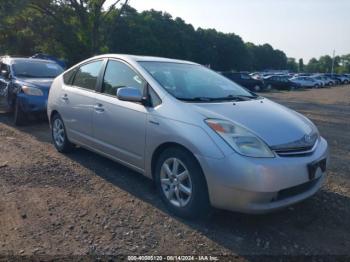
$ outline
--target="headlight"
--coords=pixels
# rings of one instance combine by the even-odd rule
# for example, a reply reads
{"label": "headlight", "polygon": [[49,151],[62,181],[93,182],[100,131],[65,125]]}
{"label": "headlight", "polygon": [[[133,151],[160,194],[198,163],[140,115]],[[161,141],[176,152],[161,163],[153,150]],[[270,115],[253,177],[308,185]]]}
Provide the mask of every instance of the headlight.
{"label": "headlight", "polygon": [[24,85],[23,87],[22,85],[22,89],[25,94],[35,96],[43,96],[43,91],[38,88],[33,87]]}
{"label": "headlight", "polygon": [[205,122],[231,146],[234,150],[240,154],[251,157],[269,158],[273,158],[274,156],[273,152],[269,148],[262,140],[252,133],[244,128],[227,121],[223,120],[213,119],[206,119]]}

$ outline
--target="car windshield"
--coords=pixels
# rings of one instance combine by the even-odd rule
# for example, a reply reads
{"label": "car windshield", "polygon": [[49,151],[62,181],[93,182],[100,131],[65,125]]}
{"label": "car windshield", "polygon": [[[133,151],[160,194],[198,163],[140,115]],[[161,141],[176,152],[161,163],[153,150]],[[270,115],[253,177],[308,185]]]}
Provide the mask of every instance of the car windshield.
{"label": "car windshield", "polygon": [[204,102],[213,101],[225,101],[236,100],[243,101],[259,97],[253,93],[248,91],[230,80],[219,74],[202,66],[193,64],[187,64],[168,62],[148,62],[140,62],[140,63],[164,89],[176,98],[180,100],[189,101],[200,101]]}
{"label": "car windshield", "polygon": [[18,77],[39,78],[54,78],[60,74],[64,71],[62,67],[57,64],[50,62],[40,61],[36,61],[24,60],[22,61],[15,61],[15,62],[12,67],[13,67],[13,71],[14,75]]}

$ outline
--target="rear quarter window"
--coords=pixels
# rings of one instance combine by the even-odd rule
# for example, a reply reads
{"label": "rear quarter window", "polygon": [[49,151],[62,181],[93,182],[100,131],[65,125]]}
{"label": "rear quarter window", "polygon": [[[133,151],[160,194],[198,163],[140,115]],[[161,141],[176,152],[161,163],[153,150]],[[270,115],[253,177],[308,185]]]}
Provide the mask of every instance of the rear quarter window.
{"label": "rear quarter window", "polygon": [[77,70],[75,67],[74,69],[67,71],[69,72],[64,73],[63,78],[64,84],[68,85],[72,85],[72,82],[75,74]]}

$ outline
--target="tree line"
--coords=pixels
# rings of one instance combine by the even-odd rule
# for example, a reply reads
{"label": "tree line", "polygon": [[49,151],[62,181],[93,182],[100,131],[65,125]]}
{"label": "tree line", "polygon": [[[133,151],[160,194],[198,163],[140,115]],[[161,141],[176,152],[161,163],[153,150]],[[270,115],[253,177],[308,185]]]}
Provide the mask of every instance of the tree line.
{"label": "tree line", "polygon": [[[142,55],[161,56],[194,61],[206,65],[210,65],[213,69],[223,71],[231,70],[240,71],[258,71],[268,69],[315,72],[330,72],[333,59],[325,55],[318,60],[314,58],[305,66],[301,58],[298,62],[293,58],[288,58],[284,52],[273,48],[270,44],[257,45],[250,43],[245,43],[240,36],[232,33],[226,34],[213,29],[195,28],[180,18],[173,18],[169,13],[152,10],[140,12],[128,5],[128,0],[115,0],[108,8],[104,8],[105,0],[2,0],[0,4],[0,54],[29,56],[35,53],[47,53],[64,59],[71,65],[94,55],[105,53],[124,53]],[[335,58],[334,68],[339,72],[350,72],[350,55]]]}

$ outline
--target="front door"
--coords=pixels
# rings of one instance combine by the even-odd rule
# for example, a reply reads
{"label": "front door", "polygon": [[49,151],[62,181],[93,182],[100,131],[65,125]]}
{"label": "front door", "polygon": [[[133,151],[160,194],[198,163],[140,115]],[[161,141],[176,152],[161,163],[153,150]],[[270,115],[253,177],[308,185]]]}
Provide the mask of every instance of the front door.
{"label": "front door", "polygon": [[119,100],[116,96],[117,89],[121,87],[132,87],[139,88],[143,93],[146,83],[129,65],[121,61],[115,60],[109,60],[106,66],[105,73],[103,79],[101,92],[96,94],[95,108],[93,114],[93,132],[99,150],[108,155],[122,162],[142,170],[144,169],[144,153],[146,133],[147,108],[143,104],[124,101]]}
{"label": "front door", "polygon": [[[8,76],[7,78],[1,75],[0,76],[0,105],[1,109],[9,110],[12,103],[11,102],[11,97],[8,97],[8,89],[10,82],[10,80]],[[10,74],[10,68],[9,66],[5,64],[0,62],[0,71],[4,71],[9,72],[9,76]]]}

